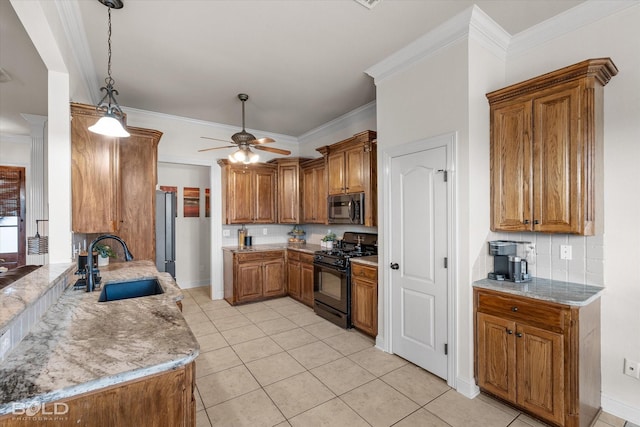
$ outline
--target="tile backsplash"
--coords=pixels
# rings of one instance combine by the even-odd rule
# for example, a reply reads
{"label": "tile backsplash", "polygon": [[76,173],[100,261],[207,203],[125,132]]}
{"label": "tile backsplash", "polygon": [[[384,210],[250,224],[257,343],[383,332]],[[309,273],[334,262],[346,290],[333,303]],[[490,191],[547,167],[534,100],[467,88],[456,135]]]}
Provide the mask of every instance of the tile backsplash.
{"label": "tile backsplash", "polygon": [[[554,280],[604,286],[604,275],[603,266],[604,262],[603,235],[589,236],[580,236],[561,234],[522,233],[491,232],[487,235],[486,242],[493,240],[506,240],[531,242],[535,244],[535,255],[527,258],[532,276]],[[493,271],[493,257],[488,254],[488,242],[482,247],[473,269],[473,279],[476,280],[487,277],[488,272]],[[570,245],[572,250],[572,260],[567,260],[560,259],[560,245]],[[519,252],[519,256],[525,257],[525,253]],[[519,248],[524,246],[519,244]]]}
{"label": "tile backsplash", "polygon": [[[286,243],[289,237],[288,233],[293,229],[293,225],[261,224],[247,224],[248,235],[252,236],[253,245]],[[298,225],[307,233],[304,237],[309,244],[320,244],[321,240],[330,230],[340,238],[345,231],[350,231],[372,233],[377,233],[377,227],[370,227],[346,225],[327,225],[308,224],[304,225]],[[224,225],[223,228],[222,246],[235,246],[238,244],[237,237],[237,230],[242,226],[238,225]],[[224,236],[224,230],[229,230],[229,237]],[[263,230],[267,230],[266,236]]]}

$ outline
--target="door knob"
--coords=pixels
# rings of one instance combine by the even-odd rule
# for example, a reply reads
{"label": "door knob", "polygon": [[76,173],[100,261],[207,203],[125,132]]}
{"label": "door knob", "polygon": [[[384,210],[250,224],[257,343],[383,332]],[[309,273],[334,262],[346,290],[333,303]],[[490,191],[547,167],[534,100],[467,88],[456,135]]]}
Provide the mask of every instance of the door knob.
{"label": "door knob", "polygon": [[394,270],[398,270],[399,268],[399,264],[397,263],[391,263],[390,266],[390,268]]}

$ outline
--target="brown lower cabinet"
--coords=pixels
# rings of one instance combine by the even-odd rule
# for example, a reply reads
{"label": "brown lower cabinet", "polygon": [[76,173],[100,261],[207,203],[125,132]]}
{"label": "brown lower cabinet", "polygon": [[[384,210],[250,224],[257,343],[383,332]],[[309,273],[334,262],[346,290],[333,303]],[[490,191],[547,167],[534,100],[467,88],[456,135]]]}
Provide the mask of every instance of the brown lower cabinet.
{"label": "brown lower cabinet", "polygon": [[75,397],[45,404],[35,416],[19,415],[6,415],[0,418],[0,427],[48,426],[65,427],[122,426],[136,426],[141,427],[150,426],[194,427],[196,425],[194,388],[195,382],[195,361],[176,369],[86,393]]}
{"label": "brown lower cabinet", "polygon": [[600,299],[585,306],[571,306],[476,288],[474,292],[475,330],[475,374],[477,383],[481,390],[499,398],[550,424],[570,427],[589,426],[600,409]]}
{"label": "brown lower cabinet", "polygon": [[314,295],[313,280],[314,280],[313,271],[313,255],[299,251],[287,249],[287,271],[288,295],[313,308]]}
{"label": "brown lower cabinet", "polygon": [[378,299],[377,267],[360,264],[354,262],[352,265],[351,282],[352,290],[352,323],[354,327],[373,337],[377,336],[378,307],[377,303]]}
{"label": "brown lower cabinet", "polygon": [[285,256],[282,250],[266,251],[243,253],[224,251],[224,298],[231,304],[236,304],[260,300],[272,297],[285,296],[287,292],[286,285]]}

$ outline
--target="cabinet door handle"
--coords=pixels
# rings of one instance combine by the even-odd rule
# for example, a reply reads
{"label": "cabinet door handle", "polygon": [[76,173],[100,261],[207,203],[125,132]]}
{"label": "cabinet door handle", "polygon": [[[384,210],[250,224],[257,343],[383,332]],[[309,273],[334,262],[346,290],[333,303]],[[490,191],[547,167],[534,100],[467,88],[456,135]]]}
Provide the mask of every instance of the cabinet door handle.
{"label": "cabinet door handle", "polygon": [[536,225],[540,224],[540,221],[536,219],[535,221],[534,219],[534,224]]}
{"label": "cabinet door handle", "polygon": [[516,333],[516,335],[518,338],[522,338],[523,334],[521,333]]}
{"label": "cabinet door handle", "polygon": [[518,311],[518,307],[516,306],[512,307],[511,310],[512,312],[516,312]]}
{"label": "cabinet door handle", "polygon": [[522,222],[525,222],[523,223],[527,225],[531,222],[530,221],[529,219],[526,219]]}
{"label": "cabinet door handle", "polygon": [[507,334],[509,334],[509,335],[513,334],[513,330],[509,329],[506,329]]}

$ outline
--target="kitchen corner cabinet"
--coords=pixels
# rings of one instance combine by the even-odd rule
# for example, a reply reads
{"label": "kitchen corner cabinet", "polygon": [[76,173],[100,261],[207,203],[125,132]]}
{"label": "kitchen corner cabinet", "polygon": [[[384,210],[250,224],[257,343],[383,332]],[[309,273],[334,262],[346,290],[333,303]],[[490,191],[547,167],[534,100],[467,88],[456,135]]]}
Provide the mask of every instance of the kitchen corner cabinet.
{"label": "kitchen corner cabinet", "polygon": [[316,149],[326,157],[327,185],[328,194],[332,195],[356,193],[364,192],[365,196],[365,226],[377,226],[377,149],[376,132],[368,130],[357,134],[352,137],[329,146],[320,147]]}
{"label": "kitchen corner cabinet", "polygon": [[263,163],[250,165],[234,164],[225,159],[217,161],[222,170],[222,205],[225,224],[272,223],[276,223],[277,216],[276,207],[277,166]]}
{"label": "kitchen corner cabinet", "polygon": [[286,285],[285,256],[283,251],[266,251],[243,253],[238,253],[231,251],[224,251],[224,298],[232,305],[276,297],[285,296],[287,292]]}
{"label": "kitchen corner cabinet", "polygon": [[313,280],[313,255],[291,249],[287,249],[287,273],[288,295],[301,302],[313,308],[314,295]]}
{"label": "kitchen corner cabinet", "polygon": [[475,368],[476,380],[480,389],[512,404],[536,417],[554,425],[564,427],[588,427],[599,412],[600,404],[600,299],[585,306],[570,306],[493,291],[474,289],[475,339]]}
{"label": "kitchen corner cabinet", "polygon": [[277,172],[278,182],[277,193],[278,203],[277,208],[279,224],[297,224],[301,223],[302,215],[302,195],[300,183],[301,181],[301,162],[309,159],[293,158],[278,158],[269,162],[277,165]]}
{"label": "kitchen corner cabinet", "polygon": [[602,173],[603,129],[603,88],[618,71],[609,58],[587,60],[487,94],[490,105],[491,173],[491,230],[496,231],[530,231],[594,235],[596,184]]}
{"label": "kitchen corner cabinet", "polygon": [[377,267],[364,265],[359,263],[353,262],[351,275],[352,295],[352,320],[353,326],[371,336],[375,338],[377,334],[378,310],[378,294]]}
{"label": "kitchen corner cabinet", "polygon": [[327,188],[325,168],[325,158],[319,158],[302,163],[302,223],[309,224],[327,224]]}
{"label": "kitchen corner cabinet", "polygon": [[162,133],[155,130],[132,127],[126,127],[131,135],[126,138],[112,138],[96,134],[88,130],[102,115],[97,112],[94,106],[71,103],[72,197],[72,230],[77,233],[111,233],[117,235],[123,239],[136,259],[155,260],[155,190],[157,182],[157,149]]}
{"label": "kitchen corner cabinet", "polygon": [[[0,427],[46,426],[67,427],[114,426],[152,426],[167,425],[179,427],[195,427],[196,423],[195,411],[196,407],[194,390],[195,384],[195,361],[189,364],[172,370],[87,393],[67,399],[45,404],[44,408],[49,416],[38,414],[32,417],[10,415],[0,418]],[[66,413],[58,415],[53,414],[56,402],[62,408],[68,409]]]}

